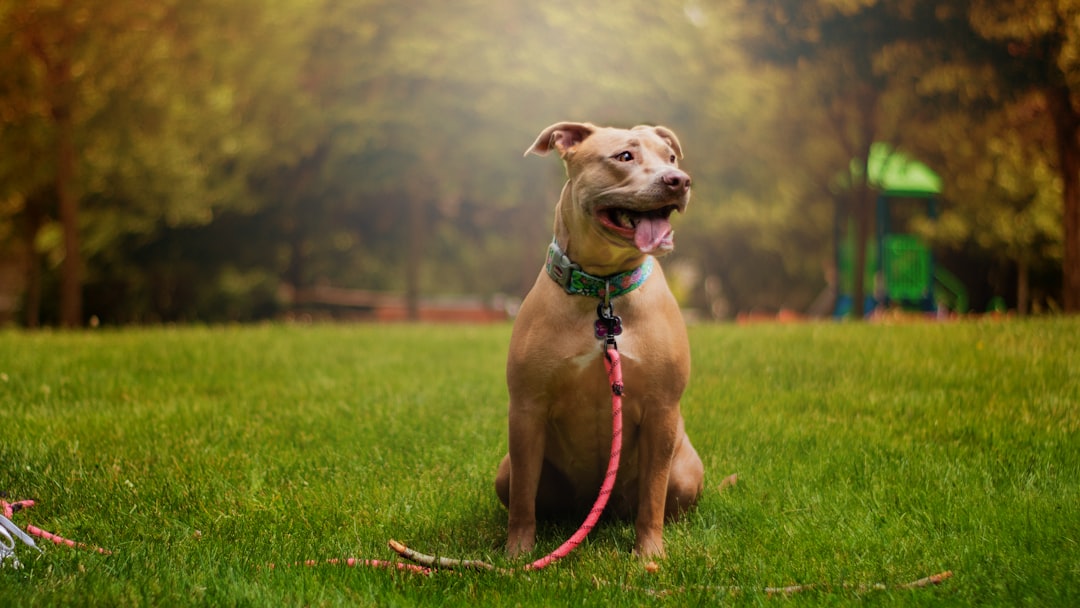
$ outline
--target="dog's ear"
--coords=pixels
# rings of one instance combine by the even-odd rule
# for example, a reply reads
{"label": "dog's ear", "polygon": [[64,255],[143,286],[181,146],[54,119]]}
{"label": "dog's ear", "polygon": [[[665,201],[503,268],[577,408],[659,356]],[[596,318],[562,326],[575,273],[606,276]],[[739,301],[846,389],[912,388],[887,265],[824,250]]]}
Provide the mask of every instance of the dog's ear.
{"label": "dog's ear", "polygon": [[559,152],[561,157],[565,158],[568,152],[575,146],[591,135],[597,129],[594,125],[587,123],[561,122],[552,125],[543,130],[532,145],[524,152],[526,157],[530,152],[542,156],[547,154],[554,146]]}
{"label": "dog's ear", "polygon": [[670,145],[679,159],[683,159],[683,154],[680,142],[674,133],[668,128],[661,126],[657,126],[653,129],[658,135]]}

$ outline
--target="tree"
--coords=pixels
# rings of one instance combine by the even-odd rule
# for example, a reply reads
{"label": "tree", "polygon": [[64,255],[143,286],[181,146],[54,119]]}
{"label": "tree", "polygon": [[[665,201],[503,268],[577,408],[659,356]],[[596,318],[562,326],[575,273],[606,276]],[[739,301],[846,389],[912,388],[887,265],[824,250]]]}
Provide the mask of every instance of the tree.
{"label": "tree", "polygon": [[[414,311],[422,294],[524,292],[535,277],[562,175],[557,161],[520,158],[540,128],[564,118],[620,125],[660,122],[681,134],[695,191],[690,218],[679,223],[679,252],[671,261],[718,278],[734,307],[803,307],[821,289],[834,225],[853,219],[862,239],[870,233],[872,194],[857,170],[855,188],[836,190],[833,179],[882,139],[948,173],[996,166],[994,188],[962,178],[945,182],[953,201],[942,220],[966,226],[965,240],[1043,259],[1055,254],[1044,225],[1056,216],[1038,211],[1038,235],[1003,246],[1005,235],[985,236],[1003,222],[979,222],[968,200],[993,200],[995,218],[1027,216],[1046,205],[1043,177],[1000,189],[1027,162],[1044,163],[1030,143],[1040,129],[1022,127],[1023,107],[1047,114],[1037,124],[1050,126],[1048,96],[1000,67],[1043,52],[1015,41],[1024,19],[1069,21],[1067,9],[1041,17],[1046,0],[995,21],[996,6],[952,0],[825,0],[719,4],[683,0],[633,1],[599,10],[566,0],[538,3],[345,1],[169,0],[148,7],[77,0],[30,0],[0,9],[0,109],[0,239],[18,239],[19,256],[44,259],[43,292],[49,302],[57,267],[81,255],[86,297],[92,313],[117,312],[112,320],[241,318],[270,311],[270,305],[237,305],[246,293],[260,300],[319,284],[407,293]],[[75,160],[70,188],[78,218],[77,245],[64,247],[58,188],[58,134],[46,66],[67,56],[76,93],[72,120]],[[974,145],[969,154],[948,153],[944,133],[964,133],[997,146]],[[45,60],[28,61],[34,44],[50,49]],[[1058,61],[1068,68],[1075,53],[1064,46]],[[983,125],[1006,125],[1016,133],[995,134]]]}
{"label": "tree", "polygon": [[[1080,7],[1070,0],[998,3],[989,1],[907,2],[820,0],[816,1],[746,6],[750,15],[767,24],[762,30],[776,33],[759,38],[758,55],[781,65],[800,67],[818,65],[825,69],[824,91],[850,91],[841,95],[855,102],[840,106],[838,131],[860,147],[868,144],[866,133],[900,140],[911,136],[895,128],[894,118],[903,117],[925,129],[941,121],[934,114],[968,114],[978,119],[1038,95],[1055,133],[1056,162],[1062,179],[1064,242],[1064,301],[1066,311],[1080,310],[1080,112],[1077,108],[1078,56],[1075,24],[1080,16]],[[855,251],[861,253],[868,206],[865,188],[854,202],[858,238]],[[924,136],[920,152],[937,157],[951,142],[928,143]],[[856,262],[856,282],[862,277],[860,260]],[[1026,141],[1026,146],[1043,146],[1043,140]],[[823,98],[822,105],[832,108],[834,103]],[[821,78],[817,72],[809,72],[809,78]],[[866,158],[861,149],[855,158]],[[911,90],[918,94],[912,104]],[[888,95],[890,104],[880,103]]]}
{"label": "tree", "polygon": [[[898,103],[919,119],[922,129],[910,131],[907,140],[948,172],[945,186],[956,209],[943,218],[948,224],[935,229],[936,237],[956,240],[970,233],[971,243],[993,244],[996,256],[1004,252],[1018,265],[1020,304],[1024,306],[1027,270],[1036,259],[1062,260],[1064,309],[1073,312],[1080,310],[1080,116],[1077,107],[1079,41],[1075,27],[1080,8],[1071,0],[1041,0],[1005,3],[959,0],[914,3],[923,23],[919,35],[893,41],[878,55],[881,68],[892,73],[895,86],[905,91]],[[1045,212],[1047,196],[1058,196],[1062,214]],[[1058,258],[1054,244],[1063,238],[1064,255]],[[1061,187],[1056,186],[1045,169],[1056,171]]]}
{"label": "tree", "polygon": [[750,41],[753,57],[788,70],[797,86],[808,93],[812,110],[799,112],[800,118],[816,117],[819,121],[810,131],[814,138],[832,141],[842,152],[839,165],[818,167],[824,172],[815,179],[819,184],[831,183],[837,174],[845,171],[847,160],[855,159],[861,164],[848,188],[836,194],[836,225],[854,225],[854,252],[852,315],[859,319],[864,315],[866,251],[873,227],[874,194],[868,182],[870,147],[877,140],[894,136],[887,120],[889,116],[881,102],[889,80],[874,62],[875,56],[884,45],[907,32],[913,19],[888,2],[853,3],[824,0],[805,2],[791,0],[778,3],[744,3],[743,16],[754,24],[755,38]]}
{"label": "tree", "polygon": [[27,4],[10,10],[5,16],[16,49],[30,58],[37,64],[38,70],[33,76],[40,80],[40,113],[53,129],[51,146],[53,174],[52,186],[57,199],[64,237],[65,256],[61,291],[63,304],[61,313],[63,325],[73,326],[81,323],[81,262],[78,223],[79,219],[79,196],[75,190],[76,172],[75,124],[76,102],[79,91],[73,63],[90,15],[84,13],[77,16],[68,2],[49,10],[39,10]]}
{"label": "tree", "polygon": [[[673,36],[623,45],[623,32],[667,23],[698,36],[681,12],[644,2],[605,13],[603,17],[570,1],[540,4],[470,2],[403,5],[389,2],[343,3],[328,1],[319,12],[325,16],[313,33],[307,57],[310,91],[322,112],[310,132],[325,145],[305,208],[318,211],[307,222],[285,221],[299,231],[297,243],[326,243],[326,234],[340,234],[341,240],[361,244],[353,263],[371,269],[365,277],[349,276],[352,286],[406,290],[412,301],[438,281],[440,289],[519,290],[534,278],[559,182],[539,189],[537,175],[557,175],[557,168],[537,169],[539,160],[523,161],[520,154],[543,126],[573,116],[600,122],[665,122],[686,114],[694,82],[683,76],[693,67],[687,41],[669,49]],[[509,221],[515,228],[462,245],[468,222],[494,224],[491,217]],[[307,258],[302,267],[321,266],[314,258],[342,254],[316,245],[292,248],[292,259]],[[284,202],[285,189],[274,188],[283,216],[295,216],[295,203]],[[316,275],[291,272],[289,280],[297,290]],[[289,166],[269,169],[283,176],[295,170]],[[484,259],[498,259],[498,268],[484,268]],[[347,277],[340,272],[319,277],[342,280]]]}
{"label": "tree", "polygon": [[[291,5],[281,3],[265,10],[256,2],[215,3],[189,0],[134,5],[122,2],[34,1],[19,3],[0,12],[3,55],[24,57],[14,86],[2,92],[0,104],[24,147],[19,157],[34,159],[32,178],[16,181],[11,194],[27,202],[36,191],[54,194],[63,235],[59,322],[67,327],[83,324],[82,289],[86,274],[85,259],[99,253],[115,255],[109,244],[129,233],[151,234],[162,225],[211,222],[215,209],[251,205],[244,184],[253,160],[267,155],[274,141],[265,121],[288,108],[277,73],[296,74],[287,70],[290,54],[274,52],[292,40]],[[280,59],[272,70],[267,57]],[[20,165],[13,163],[4,168],[14,172]]]}
{"label": "tree", "polygon": [[[1016,270],[1015,298],[1017,311],[1024,316],[1031,308],[1031,271],[1057,268],[1062,256],[1061,213],[1061,188],[1053,158],[1053,129],[1040,107],[1042,99],[1035,94],[999,110],[982,112],[976,116],[969,112],[944,112],[936,116],[931,128],[908,138],[908,143],[930,156],[942,175],[947,202],[938,218],[921,222],[917,228],[934,242],[945,247],[983,251],[991,258],[1014,266]],[[934,141],[926,142],[931,132]]]}
{"label": "tree", "polygon": [[[971,58],[992,67],[997,78],[997,89],[1008,101],[1021,101],[1033,94],[1042,98],[1045,113],[1053,127],[1057,168],[1061,177],[1062,221],[1064,244],[1063,261],[1063,307],[1066,312],[1080,313],[1080,30],[1076,27],[1080,19],[1080,5],[1071,0],[1036,0],[1025,2],[998,3],[981,0],[972,3],[966,15],[974,36],[955,41],[961,44],[971,41],[953,55],[965,59]],[[1029,140],[1026,145],[1042,147],[1043,141]]]}

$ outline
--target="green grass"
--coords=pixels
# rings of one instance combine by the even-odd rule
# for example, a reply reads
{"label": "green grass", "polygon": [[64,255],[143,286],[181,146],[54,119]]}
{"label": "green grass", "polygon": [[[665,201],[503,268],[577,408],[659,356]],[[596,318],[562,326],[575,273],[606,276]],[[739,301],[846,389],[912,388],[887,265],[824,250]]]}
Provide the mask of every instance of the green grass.
{"label": "green grass", "polygon": [[[501,554],[506,517],[491,488],[494,469],[506,448],[504,362],[510,327],[292,326],[150,329],[72,333],[0,333],[0,490],[41,503],[14,520],[114,550],[110,557],[50,544],[39,558],[22,549],[23,569],[0,569],[0,605],[96,604],[101,605],[699,605],[772,603],[761,587],[799,583],[832,584],[784,601],[799,604],[953,605],[1080,605],[1080,320],[1047,319],[1021,322],[895,325],[693,326],[694,375],[683,405],[688,431],[706,464],[706,492],[696,512],[665,530],[669,556],[652,575],[630,555],[634,532],[627,522],[606,522],[567,560],[529,576],[441,573],[429,578],[381,570],[327,566],[268,569],[266,564],[351,556],[392,559],[385,540],[394,537],[421,551],[507,563]],[[946,569],[956,575],[938,588],[860,593],[842,584],[908,582]],[[540,550],[551,550],[573,531],[573,526],[546,525],[540,528]],[[716,486],[729,473],[739,473],[739,485],[721,492]],[[675,591],[655,598],[643,589]]]}

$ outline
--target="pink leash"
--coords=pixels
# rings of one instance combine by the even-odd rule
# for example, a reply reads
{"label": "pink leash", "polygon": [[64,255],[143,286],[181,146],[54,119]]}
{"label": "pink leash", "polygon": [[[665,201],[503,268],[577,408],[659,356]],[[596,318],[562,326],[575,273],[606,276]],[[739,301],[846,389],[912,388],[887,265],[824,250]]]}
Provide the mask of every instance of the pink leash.
{"label": "pink leash", "polygon": [[[613,314],[609,303],[604,309],[603,304],[598,309],[599,318],[596,324],[596,337],[605,340],[604,362],[608,377],[612,396],[612,442],[610,456],[604,479],[595,502],[584,522],[570,538],[549,554],[525,566],[524,570],[539,570],[567,556],[583,541],[596,525],[607,504],[614,486],[619,466],[622,444],[622,406],[623,382],[620,356],[614,338],[621,333],[621,320]],[[391,539],[390,546],[401,555],[427,565],[417,565],[394,562],[351,558],[325,560],[329,564],[343,564],[350,567],[360,566],[395,569],[426,574],[430,574],[436,564],[446,567],[465,567],[494,570],[494,566],[478,561],[471,561],[439,559],[417,553]],[[28,524],[25,531],[31,535],[75,548],[90,550],[102,554],[112,554],[108,550],[70,540]],[[35,500],[24,500],[11,503],[0,500],[0,513],[3,525],[9,523],[14,513],[35,505]],[[31,539],[22,534],[20,529],[11,522],[10,531],[29,545],[36,548]],[[315,566],[320,562],[308,560],[293,565]],[[273,570],[276,566],[272,563],[267,566]]]}
{"label": "pink leash", "polygon": [[[607,470],[596,500],[586,519],[574,534],[559,547],[549,554],[525,566],[525,570],[539,570],[565,557],[581,543],[596,525],[607,504],[614,486],[619,465],[622,445],[622,405],[623,383],[620,357],[613,337],[619,333],[619,328],[603,336],[606,340],[604,359],[612,395],[612,445]],[[343,564],[349,567],[361,566],[394,569],[425,574],[432,573],[432,567],[379,560],[349,558],[345,559],[328,559],[325,563],[333,565]],[[54,534],[32,525],[26,525],[26,532],[31,535],[74,548],[84,549],[107,555],[112,553],[104,548],[84,544]],[[35,506],[35,500],[23,500],[10,503],[0,499],[0,515],[9,523],[14,513]],[[446,567],[468,567],[494,570],[493,566],[482,562],[455,560],[444,560],[437,563]],[[434,560],[414,552],[394,541],[390,541],[390,546],[404,556],[425,562]],[[12,523],[12,532],[33,547],[32,539],[20,535],[20,530]],[[315,566],[320,562],[309,560],[292,565]],[[267,566],[273,570],[276,566],[271,563]]]}
{"label": "pink leash", "polygon": [[[615,313],[608,294],[611,288],[605,290],[603,301],[597,307],[597,319],[594,325],[595,338],[605,341],[604,360],[612,397],[612,444],[607,470],[596,500],[585,520],[571,537],[551,553],[525,566],[524,570],[539,570],[565,557],[581,543],[596,525],[607,504],[614,486],[619,466],[622,446],[622,398],[624,389],[620,357],[615,338],[622,333],[622,320]],[[379,560],[362,560],[351,558],[346,560],[330,559],[325,563],[353,566],[362,565],[371,567],[394,568],[429,574],[436,568],[466,568],[507,572],[483,561],[441,558],[416,552],[392,539],[388,543],[392,550],[419,565],[407,565]],[[293,565],[315,566],[319,563],[314,560],[293,563]],[[272,570],[276,565],[270,564]]]}
{"label": "pink leash", "polygon": [[[607,470],[596,500],[585,520],[574,534],[560,546],[549,554],[525,566],[524,570],[539,570],[567,556],[582,542],[595,526],[604,511],[613,489],[619,467],[622,444],[622,408],[623,384],[621,360],[614,337],[622,332],[619,317],[613,315],[609,306],[606,311],[601,312],[596,328],[597,337],[605,340],[604,361],[609,380],[612,398],[612,444]],[[390,540],[388,544],[396,553],[420,565],[379,560],[349,559],[329,559],[324,562],[333,565],[342,564],[351,567],[361,566],[396,569],[430,575],[436,568],[461,568],[509,572],[482,561],[439,558],[414,551],[394,540]],[[323,562],[308,560],[303,562],[294,562],[293,566],[314,566]],[[267,566],[273,570],[276,565],[272,563]]]}
{"label": "pink leash", "polygon": [[598,521],[605,508],[613,488],[619,466],[622,443],[622,400],[623,386],[620,356],[612,338],[607,342],[604,358],[612,394],[612,446],[608,465],[602,485],[596,500],[586,519],[575,533],[565,542],[550,554],[526,566],[526,570],[538,570],[566,556],[582,542]]}
{"label": "pink leash", "polygon": [[[35,526],[27,524],[26,531],[31,535],[48,540],[56,544],[64,544],[70,547],[88,550],[107,555],[112,553],[104,548],[83,544],[51,533]],[[9,503],[0,499],[0,509],[3,517],[10,521],[15,512],[32,507],[36,504],[34,500],[24,500]]]}

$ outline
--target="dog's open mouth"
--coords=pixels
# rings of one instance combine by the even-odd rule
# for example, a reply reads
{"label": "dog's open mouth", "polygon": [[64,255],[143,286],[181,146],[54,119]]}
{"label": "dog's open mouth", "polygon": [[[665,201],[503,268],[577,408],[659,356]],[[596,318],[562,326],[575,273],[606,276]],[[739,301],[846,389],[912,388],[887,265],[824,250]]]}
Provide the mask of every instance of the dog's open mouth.
{"label": "dog's open mouth", "polygon": [[623,208],[614,207],[603,209],[598,214],[599,221],[613,231],[633,241],[636,247],[644,253],[651,253],[655,251],[671,249],[673,244],[670,217],[672,213],[678,210],[678,205],[670,205],[642,212]]}

